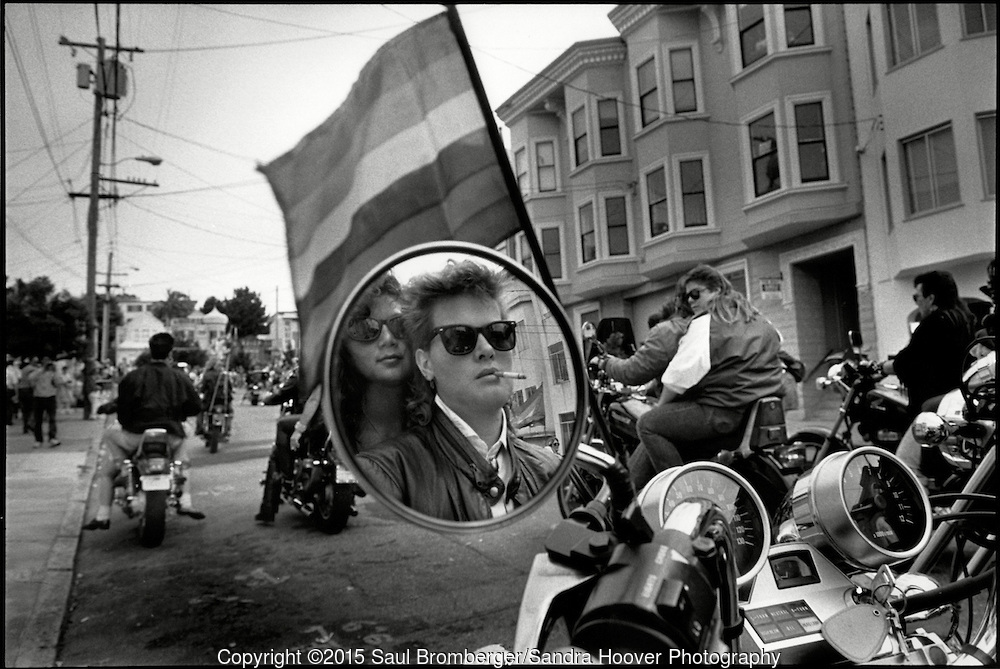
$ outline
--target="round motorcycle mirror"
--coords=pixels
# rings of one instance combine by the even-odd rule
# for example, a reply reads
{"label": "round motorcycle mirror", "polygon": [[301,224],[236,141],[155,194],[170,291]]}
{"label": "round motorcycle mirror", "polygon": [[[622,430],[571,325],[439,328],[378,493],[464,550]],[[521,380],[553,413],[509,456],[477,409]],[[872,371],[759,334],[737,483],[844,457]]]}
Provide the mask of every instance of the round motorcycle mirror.
{"label": "round motorcycle mirror", "polygon": [[335,320],[326,351],[323,409],[338,454],[356,476],[361,487],[407,521],[441,531],[474,531],[506,525],[538,507],[569,473],[586,418],[587,384],[579,343],[557,298],[520,264],[489,248],[461,242],[433,242],[408,249],[375,266],[351,294]]}

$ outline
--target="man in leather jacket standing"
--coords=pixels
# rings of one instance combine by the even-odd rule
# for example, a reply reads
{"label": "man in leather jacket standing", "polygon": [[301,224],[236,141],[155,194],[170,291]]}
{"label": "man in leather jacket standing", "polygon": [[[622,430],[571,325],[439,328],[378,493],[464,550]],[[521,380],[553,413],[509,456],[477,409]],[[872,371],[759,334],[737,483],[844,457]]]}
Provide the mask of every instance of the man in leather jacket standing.
{"label": "man in leather jacket standing", "polygon": [[120,382],[117,409],[119,426],[114,426],[105,431],[102,440],[105,452],[101,460],[98,476],[98,508],[95,518],[83,526],[88,530],[109,528],[114,478],[122,461],[137,450],[144,430],[150,428],[166,428],[173,459],[181,462],[187,480],[176,512],[196,519],[203,519],[205,515],[191,506],[190,465],[184,442],[185,432],[182,423],[187,417],[197,415],[201,408],[200,398],[191,381],[184,373],[168,365],[168,358],[175,340],[169,333],[157,333],[149,339],[150,362],[128,373]]}

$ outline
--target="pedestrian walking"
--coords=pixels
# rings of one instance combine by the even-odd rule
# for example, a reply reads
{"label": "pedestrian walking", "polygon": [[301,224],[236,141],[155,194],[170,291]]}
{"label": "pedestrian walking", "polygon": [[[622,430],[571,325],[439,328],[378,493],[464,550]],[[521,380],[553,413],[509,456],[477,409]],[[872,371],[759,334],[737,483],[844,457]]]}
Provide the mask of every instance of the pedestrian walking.
{"label": "pedestrian walking", "polygon": [[36,448],[43,446],[43,421],[47,413],[48,419],[48,434],[50,447],[55,447],[61,444],[57,437],[57,394],[63,383],[62,377],[57,373],[55,364],[46,358],[43,362],[42,369],[33,375],[34,431]]}
{"label": "pedestrian walking", "polygon": [[12,426],[18,407],[18,403],[17,390],[21,375],[20,370],[13,357],[8,354],[6,357],[6,368],[5,372],[6,380],[7,404],[7,425]]}
{"label": "pedestrian walking", "polygon": [[33,376],[39,369],[37,358],[27,359],[26,357],[20,371],[21,375],[17,386],[18,392],[18,398],[21,409],[23,421],[23,434],[27,434],[34,430],[33,395]]}

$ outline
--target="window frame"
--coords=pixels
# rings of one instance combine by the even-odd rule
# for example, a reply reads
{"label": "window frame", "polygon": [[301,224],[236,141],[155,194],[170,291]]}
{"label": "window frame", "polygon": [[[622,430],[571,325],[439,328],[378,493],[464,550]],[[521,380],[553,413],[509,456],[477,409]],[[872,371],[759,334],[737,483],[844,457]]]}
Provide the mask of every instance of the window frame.
{"label": "window frame", "polygon": [[[787,175],[787,158],[784,154],[785,136],[781,108],[776,100],[745,116],[741,121],[741,146],[744,153],[744,161],[743,168],[745,188],[748,195],[748,204],[787,190],[789,186]],[[777,158],[780,184],[779,188],[757,195],[754,167],[754,159],[750,137],[750,125],[761,120],[769,114],[773,114],[774,122],[775,154]],[[783,174],[786,178],[782,179]]]}
{"label": "window frame", "polygon": [[[558,148],[559,144],[556,137],[552,136],[541,136],[531,140],[531,152],[529,158],[533,176],[535,180],[535,192],[539,194],[548,194],[561,192],[562,188],[561,183],[560,160]],[[542,190],[540,173],[541,167],[538,161],[538,149],[539,145],[549,143],[552,145],[553,158],[553,171],[555,186],[553,190]]]}
{"label": "window frame", "polygon": [[[833,99],[831,91],[820,91],[812,93],[789,96],[785,97],[785,118],[791,120],[787,123],[789,164],[789,186],[794,187],[805,187],[819,185],[840,183],[839,156],[837,151],[836,134],[836,124],[833,115]],[[798,105],[820,103],[823,117],[824,139],[827,163],[827,179],[803,182],[799,152],[799,129],[796,123],[795,109]]]}
{"label": "window frame", "polygon": [[[597,261],[601,257],[600,250],[600,236],[598,233],[598,207],[594,197],[592,195],[576,204],[575,211],[576,237],[575,245],[578,263],[581,267]],[[590,233],[594,235],[594,258],[585,261],[584,252],[584,239],[582,211],[589,206],[590,208],[593,227]]]}
{"label": "window frame", "polygon": [[[936,4],[932,3],[923,4],[919,3],[890,3],[883,5],[883,17],[886,36],[886,46],[889,64],[890,68],[900,67],[919,58],[925,54],[941,46],[941,23]],[[898,44],[897,33],[893,19],[893,9],[907,10],[910,32],[909,36],[913,42],[913,53],[907,58],[898,58]],[[920,45],[920,31],[918,27],[918,14],[916,9],[918,7],[931,7],[935,15],[937,39],[936,43],[925,47]]]}
{"label": "window frame", "polygon": [[[655,124],[663,118],[663,108],[661,93],[662,87],[659,82],[662,82],[659,59],[656,53],[633,66],[633,75],[635,79],[636,103],[636,126],[640,131]],[[644,93],[640,87],[640,81],[639,70],[651,63],[656,87]],[[644,107],[643,99],[650,94],[654,95],[656,103],[654,109],[657,116],[645,123],[644,112],[650,108]]]}
{"label": "window frame", "polygon": [[[522,145],[513,151],[513,163],[515,178],[522,196],[527,196],[532,192],[531,187],[531,177],[529,165],[529,158],[526,146]],[[523,165],[519,165],[519,154],[523,159]],[[520,180],[524,177],[524,183]]]}
{"label": "window frame", "polygon": [[[635,253],[634,235],[632,231],[632,224],[631,203],[629,195],[625,192],[615,191],[601,192],[598,197],[600,204],[601,237],[604,243],[599,248],[598,259],[620,259],[634,257]],[[625,218],[623,226],[625,230],[628,250],[624,253],[611,254],[611,241],[610,237],[611,227],[609,223],[607,201],[613,198],[619,198],[623,200]]]}
{"label": "window frame", "polygon": [[[680,154],[676,154],[671,157],[672,165],[672,182],[675,203],[674,208],[676,224],[671,231],[699,231],[715,228],[714,208],[712,198],[712,188],[710,158],[710,153],[705,151]],[[683,183],[681,169],[681,163],[695,160],[701,161],[703,192],[706,221],[704,225],[687,226],[685,217]]]}
{"label": "window frame", "polygon": [[566,354],[566,348],[561,340],[548,345],[546,349],[546,354],[551,367],[554,383],[570,382],[569,367]]}
{"label": "window frame", "polygon": [[[975,114],[976,133],[980,159],[980,165],[984,199],[996,199],[996,110]],[[993,118],[993,140],[992,144],[983,137],[983,120]],[[990,187],[988,172],[991,168],[993,173],[992,193]],[[992,158],[987,154],[987,150],[992,150]]]}
{"label": "window frame", "polygon": [[[626,146],[624,129],[623,125],[624,111],[624,106],[622,98],[620,94],[612,94],[600,97],[595,100],[594,105],[596,109],[597,126],[597,146],[599,154],[598,158],[619,158],[626,156]],[[616,123],[619,153],[605,153],[603,133],[604,128],[601,124],[601,120],[600,107],[602,102],[615,102]]]}
{"label": "window frame", "polygon": [[[901,163],[901,174],[903,178],[904,210],[908,219],[928,214],[961,203],[961,181],[954,127],[950,121],[910,135],[899,140],[899,156]],[[937,178],[938,174],[934,167],[933,160],[933,151],[929,150],[931,136],[943,132],[950,132],[952,155],[956,166],[955,175],[957,196],[955,200],[945,202],[941,202],[938,195]],[[908,145],[920,139],[924,139],[928,161],[928,175],[931,181],[931,193],[933,202],[930,207],[919,209],[914,208],[913,177],[909,168],[909,162],[907,150]]]}
{"label": "window frame", "polygon": [[[676,42],[665,46],[665,62],[669,75],[666,79],[670,89],[667,98],[667,111],[669,115],[682,116],[688,114],[699,114],[704,113],[705,108],[702,73],[700,63],[700,48],[698,42]],[[674,93],[674,86],[676,82],[673,75],[672,54],[676,51],[689,50],[691,54],[693,83],[695,91],[695,110],[677,111]]]}
{"label": "window frame", "polygon": [[[988,25],[988,18],[985,9],[988,4],[992,5],[992,3],[959,3],[961,15],[962,31],[963,37],[976,37],[996,33],[996,29],[995,25],[991,30]],[[979,5],[980,13],[983,24],[983,30],[978,32],[970,32],[968,26],[968,15],[965,9],[970,5]]]}
{"label": "window frame", "polygon": [[[647,241],[653,241],[671,233],[675,228],[673,211],[670,205],[671,201],[670,185],[668,177],[669,167],[665,160],[649,166],[641,172],[642,178],[641,182],[643,211],[643,238]],[[654,234],[652,228],[651,204],[648,183],[649,176],[659,170],[663,170],[664,206],[667,216],[666,229],[659,233]]]}
{"label": "window frame", "polygon": [[545,245],[543,233],[549,230],[555,230],[557,234],[559,257],[559,276],[554,275],[549,267],[549,271],[554,281],[568,280],[566,262],[567,258],[563,223],[558,221],[551,221],[534,224],[537,239],[542,250],[544,258],[547,260],[548,256]]}
{"label": "window frame", "polygon": [[[516,261],[522,265],[529,273],[535,274],[537,269],[535,259],[531,252],[531,248],[527,241],[527,236],[525,232],[521,231],[515,235],[515,245]],[[526,258],[531,264],[525,262]]]}
{"label": "window frame", "polygon": [[809,14],[812,33],[812,42],[808,44],[792,45],[787,44],[787,26],[786,15],[789,9],[786,5],[773,5],[775,12],[776,34],[779,38],[778,43],[779,51],[803,49],[820,46],[820,32],[817,25],[817,17],[822,14],[816,4],[808,3],[802,3],[792,6],[795,11],[807,10]]}
{"label": "window frame", "polygon": [[[589,113],[586,102],[574,110],[570,115],[569,129],[572,149],[574,169],[582,167],[592,161],[590,142]],[[576,115],[582,111],[583,124],[583,135],[577,135],[576,120]],[[584,161],[580,161],[579,151],[581,139],[587,155]]]}
{"label": "window frame", "polygon": [[[737,36],[734,46],[739,44],[739,50],[733,49],[737,54],[737,60],[740,70],[745,70],[760,62],[773,52],[771,46],[771,33],[768,29],[768,5],[756,3],[744,3],[745,5],[758,4],[761,11],[760,21],[753,24],[748,28],[744,29],[740,22],[740,4],[734,5],[735,19],[733,23]],[[763,28],[764,50],[762,54],[750,62],[746,62],[744,50],[744,34],[759,25]]]}

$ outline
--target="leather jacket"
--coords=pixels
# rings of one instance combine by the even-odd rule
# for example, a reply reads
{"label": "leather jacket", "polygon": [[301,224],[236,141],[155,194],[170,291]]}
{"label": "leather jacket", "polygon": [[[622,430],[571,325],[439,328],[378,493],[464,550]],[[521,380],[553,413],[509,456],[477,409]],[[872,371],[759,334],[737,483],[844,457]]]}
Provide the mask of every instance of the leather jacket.
{"label": "leather jacket", "polygon": [[559,466],[560,460],[552,451],[529,443],[515,436],[508,417],[508,445],[512,460],[514,475],[506,487],[495,470],[474,448],[443,413],[435,406],[429,425],[416,427],[356,456],[358,465],[366,477],[383,493],[398,500],[413,510],[431,517],[453,521],[487,520],[492,517],[490,506],[503,498],[520,507],[541,490]]}

